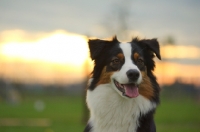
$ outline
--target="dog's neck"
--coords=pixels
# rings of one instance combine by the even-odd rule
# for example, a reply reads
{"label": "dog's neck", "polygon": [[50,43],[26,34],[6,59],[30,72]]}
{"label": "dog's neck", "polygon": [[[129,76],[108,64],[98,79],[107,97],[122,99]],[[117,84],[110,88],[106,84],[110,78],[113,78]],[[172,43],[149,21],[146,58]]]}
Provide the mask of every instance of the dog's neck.
{"label": "dog's neck", "polygon": [[90,120],[89,121],[92,126],[92,132],[101,132],[105,131],[114,132],[120,132],[124,131],[129,132],[135,132],[140,124],[139,123],[139,118],[140,116],[145,114],[156,107],[156,104],[150,101],[144,97],[140,95],[137,98],[129,99],[124,98],[112,88],[111,84],[105,84],[97,86],[93,91],[88,90],[87,93],[87,101],[91,114]]}

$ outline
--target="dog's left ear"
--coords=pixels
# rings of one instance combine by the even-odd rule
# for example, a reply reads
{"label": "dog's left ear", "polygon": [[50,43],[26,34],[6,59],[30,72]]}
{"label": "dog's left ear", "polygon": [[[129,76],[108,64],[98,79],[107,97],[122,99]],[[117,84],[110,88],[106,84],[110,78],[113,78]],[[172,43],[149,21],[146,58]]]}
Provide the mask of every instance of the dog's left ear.
{"label": "dog's left ear", "polygon": [[157,58],[161,60],[160,49],[159,44],[157,40],[158,39],[145,39],[140,41],[147,46],[145,47],[152,51],[156,54]]}

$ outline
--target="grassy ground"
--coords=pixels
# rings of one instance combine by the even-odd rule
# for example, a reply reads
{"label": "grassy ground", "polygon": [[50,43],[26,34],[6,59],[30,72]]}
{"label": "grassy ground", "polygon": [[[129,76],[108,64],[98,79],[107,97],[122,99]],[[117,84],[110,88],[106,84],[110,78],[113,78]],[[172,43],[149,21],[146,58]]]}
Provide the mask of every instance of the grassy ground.
{"label": "grassy ground", "polygon": [[[0,106],[0,119],[2,123],[4,120],[8,120],[9,123],[10,121],[11,126],[5,126],[5,124],[1,123],[0,126],[0,132],[79,132],[83,130],[84,126],[82,122],[81,123],[82,117],[82,111],[83,105],[81,104],[82,102],[82,98],[80,97],[66,96],[49,96],[39,97],[35,96],[37,97],[26,97],[24,101],[17,105],[10,105],[5,103],[1,103]],[[43,102],[42,104],[45,106],[43,111],[39,110],[38,112],[34,107],[36,102]],[[44,120],[41,122],[43,122],[41,126],[37,125],[35,120]],[[19,124],[15,124],[13,120],[15,120],[18,119]],[[32,126],[31,127],[31,123],[36,124]],[[32,118],[32,122],[30,121]]]}
{"label": "grassy ground", "polygon": [[[83,102],[82,97],[74,96],[26,96],[20,104],[14,105],[9,104],[2,101],[0,103],[0,132],[79,132],[83,131],[84,127],[84,123],[82,122],[83,106]],[[190,99],[183,99],[175,100],[171,99],[163,98],[162,103],[158,108],[156,114],[155,119],[157,126],[157,132],[199,132],[200,128],[200,104],[197,103]],[[39,111],[34,108],[37,103]]]}
{"label": "grassy ground", "polygon": [[162,98],[162,102],[160,106],[158,107],[155,118],[158,132],[199,132],[200,130],[200,104],[188,97],[185,97],[178,99]]}

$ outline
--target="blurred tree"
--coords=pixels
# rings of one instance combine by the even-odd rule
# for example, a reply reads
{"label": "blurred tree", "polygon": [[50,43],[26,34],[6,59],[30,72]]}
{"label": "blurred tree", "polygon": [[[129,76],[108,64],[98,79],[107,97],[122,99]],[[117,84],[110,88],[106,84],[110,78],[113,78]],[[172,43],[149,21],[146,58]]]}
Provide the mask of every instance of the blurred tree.
{"label": "blurred tree", "polygon": [[21,96],[19,92],[15,86],[14,83],[8,80],[5,81],[6,86],[5,84],[6,92],[6,99],[7,103],[14,105],[19,104],[21,101]]}
{"label": "blurred tree", "polygon": [[[132,1],[130,0],[125,0],[127,1],[121,0],[117,2],[119,3],[115,3],[112,5],[111,12],[109,12],[104,20],[103,24],[106,30],[109,34],[116,34],[121,40],[125,40],[129,39],[130,35],[129,36],[129,32],[131,25],[130,27],[131,17],[131,10]],[[132,26],[132,23],[131,24]]]}
{"label": "blurred tree", "polygon": [[163,43],[165,45],[175,45],[176,41],[174,37],[171,35],[169,35],[165,37]]}

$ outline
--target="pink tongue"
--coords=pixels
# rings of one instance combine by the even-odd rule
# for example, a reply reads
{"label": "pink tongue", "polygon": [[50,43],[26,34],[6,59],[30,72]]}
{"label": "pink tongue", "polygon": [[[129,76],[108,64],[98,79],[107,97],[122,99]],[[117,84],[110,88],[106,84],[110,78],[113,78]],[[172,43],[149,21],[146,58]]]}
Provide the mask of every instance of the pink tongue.
{"label": "pink tongue", "polygon": [[131,98],[134,98],[138,96],[139,95],[138,88],[138,87],[132,84],[126,84],[124,85],[126,97],[127,96]]}

